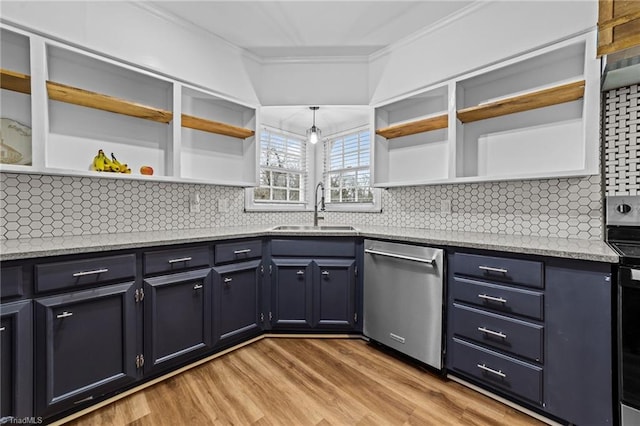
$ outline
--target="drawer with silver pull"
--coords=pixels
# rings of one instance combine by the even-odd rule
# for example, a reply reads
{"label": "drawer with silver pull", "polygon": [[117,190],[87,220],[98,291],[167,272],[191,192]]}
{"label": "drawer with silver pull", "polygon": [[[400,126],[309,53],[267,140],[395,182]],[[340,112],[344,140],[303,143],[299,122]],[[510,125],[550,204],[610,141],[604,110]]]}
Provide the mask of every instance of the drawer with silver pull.
{"label": "drawer with silver pull", "polygon": [[462,373],[493,387],[525,399],[538,405],[542,404],[542,392],[543,368],[493,351],[459,339],[454,337],[449,352],[449,369]]}
{"label": "drawer with silver pull", "polygon": [[196,247],[175,248],[164,250],[145,252],[143,257],[144,261],[144,274],[146,275],[167,272],[179,271],[192,268],[210,266],[210,248],[207,246],[194,246]]}
{"label": "drawer with silver pull", "polygon": [[133,280],[136,274],[136,263],[134,253],[125,255],[107,256],[88,259],[43,264],[35,266],[35,284],[36,292],[42,292],[103,283],[107,282]]}
{"label": "drawer with silver pull", "polygon": [[527,260],[496,257],[463,253],[455,253],[453,257],[452,271],[458,276],[463,276],[476,277],[485,280],[517,284],[531,287],[540,288],[544,288],[543,271],[543,266],[542,262]]}
{"label": "drawer with silver pull", "polygon": [[454,303],[451,317],[452,321],[451,328],[455,336],[464,338],[511,354],[537,362],[543,362],[543,349],[544,327],[538,324],[487,312]]}
{"label": "drawer with silver pull", "polygon": [[254,259],[262,257],[262,241],[258,239],[253,240],[248,240],[236,242],[224,243],[216,244],[215,249],[215,264],[218,265],[225,263]]}
{"label": "drawer with silver pull", "polygon": [[472,279],[455,276],[451,279],[449,290],[453,300],[478,306],[483,308],[515,315],[520,315],[539,320],[543,320],[544,302],[544,295],[541,291],[512,287],[479,281]]}

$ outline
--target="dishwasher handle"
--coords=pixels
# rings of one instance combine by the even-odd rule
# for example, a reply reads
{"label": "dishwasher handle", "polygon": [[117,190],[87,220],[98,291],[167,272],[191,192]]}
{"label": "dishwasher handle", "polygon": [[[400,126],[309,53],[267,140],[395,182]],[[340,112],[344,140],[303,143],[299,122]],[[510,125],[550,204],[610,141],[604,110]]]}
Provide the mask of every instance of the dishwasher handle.
{"label": "dishwasher handle", "polygon": [[364,249],[365,253],[400,259],[412,261],[426,264],[435,267],[436,265],[436,260],[437,254],[431,259],[426,259],[417,257],[402,255],[394,253],[385,252],[371,249]]}

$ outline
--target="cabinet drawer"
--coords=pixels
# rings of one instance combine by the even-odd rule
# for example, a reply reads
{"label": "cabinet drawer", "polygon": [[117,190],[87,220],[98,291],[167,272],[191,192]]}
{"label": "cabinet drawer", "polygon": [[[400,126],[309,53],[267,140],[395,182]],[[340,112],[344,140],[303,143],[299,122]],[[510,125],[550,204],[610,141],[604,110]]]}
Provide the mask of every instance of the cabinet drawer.
{"label": "cabinet drawer", "polygon": [[355,241],[307,240],[286,240],[274,239],[271,243],[272,256],[293,256],[316,257],[355,257]]}
{"label": "cabinet drawer", "polygon": [[134,278],[136,269],[135,254],[122,255],[52,263],[35,266],[35,277],[36,291],[41,292],[88,285],[117,280],[130,280]]}
{"label": "cabinet drawer", "polygon": [[170,272],[184,270],[190,268],[210,266],[210,254],[209,247],[205,246],[200,246],[196,247],[178,248],[148,252],[144,253],[144,275],[166,272]]}
{"label": "cabinet drawer", "polygon": [[18,297],[23,295],[23,275],[21,266],[6,267],[2,266],[0,269],[0,294],[3,299],[14,297]]}
{"label": "cabinet drawer", "polygon": [[488,280],[515,283],[538,288],[543,288],[543,265],[541,262],[525,260],[504,258],[460,253],[454,255],[453,273],[457,275],[463,275],[476,277]]}
{"label": "cabinet drawer", "polygon": [[542,389],[543,369],[538,366],[526,363],[458,339],[453,338],[450,350],[449,368],[469,375],[491,386],[518,396],[540,405],[542,401]]}
{"label": "cabinet drawer", "polygon": [[217,244],[215,247],[215,261],[216,265],[231,262],[259,258],[262,256],[262,240],[247,240],[245,241]]}
{"label": "cabinet drawer", "polygon": [[460,277],[453,277],[450,289],[453,300],[472,304],[497,311],[524,316],[540,320],[543,319],[544,296],[542,292],[504,286],[477,281]]}
{"label": "cabinet drawer", "polygon": [[459,305],[454,303],[451,315],[454,334],[503,351],[538,362],[542,362],[543,350],[544,327],[539,325],[487,312]]}

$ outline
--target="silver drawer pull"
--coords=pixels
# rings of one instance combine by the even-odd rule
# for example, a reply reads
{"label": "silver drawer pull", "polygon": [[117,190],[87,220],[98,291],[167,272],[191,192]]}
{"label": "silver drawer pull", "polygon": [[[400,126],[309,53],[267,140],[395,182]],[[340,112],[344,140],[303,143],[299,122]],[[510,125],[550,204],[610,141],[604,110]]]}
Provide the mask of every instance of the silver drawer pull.
{"label": "silver drawer pull", "polygon": [[73,313],[71,312],[65,311],[62,313],[57,315],[56,318],[60,319],[69,317],[73,316]]}
{"label": "silver drawer pull", "polygon": [[479,266],[479,269],[483,270],[483,271],[499,273],[503,274],[507,274],[508,273],[508,269],[490,267],[486,266]]}
{"label": "silver drawer pull", "polygon": [[172,259],[167,262],[170,264],[181,262],[185,262],[193,260],[192,259],[192,257],[183,257],[185,258],[182,258]]}
{"label": "silver drawer pull", "polygon": [[506,378],[506,374],[504,373],[500,370],[495,370],[488,367],[487,368],[485,364],[477,364],[477,367],[485,371],[496,375],[502,378]]}
{"label": "silver drawer pull", "polygon": [[508,300],[501,297],[495,297],[484,294],[478,294],[478,297],[485,300],[495,302],[506,304]]}
{"label": "silver drawer pull", "polygon": [[321,274],[324,276],[328,276],[330,275],[329,271],[324,270]]}
{"label": "silver drawer pull", "polygon": [[4,327],[0,327],[0,332],[4,331],[7,329]]}
{"label": "silver drawer pull", "polygon": [[193,288],[193,290],[198,290],[203,288],[203,285],[201,284],[195,284]]}
{"label": "silver drawer pull", "polygon": [[229,277],[223,279],[224,283],[228,283],[232,282],[232,278],[227,278]]}
{"label": "silver drawer pull", "polygon": [[303,275],[306,273],[302,270],[298,270],[296,274],[299,275]]}
{"label": "silver drawer pull", "polygon": [[78,277],[90,275],[94,275],[108,272],[108,269],[106,268],[101,268],[103,269],[99,269],[90,271],[78,272],[73,274],[73,277]]}
{"label": "silver drawer pull", "polygon": [[253,250],[249,249],[244,249],[240,250],[236,250],[235,249],[234,254],[238,255],[239,254],[244,254],[249,253]]}
{"label": "silver drawer pull", "polygon": [[494,331],[486,328],[484,327],[478,327],[478,331],[498,337],[505,339],[507,338],[507,335],[503,333]]}

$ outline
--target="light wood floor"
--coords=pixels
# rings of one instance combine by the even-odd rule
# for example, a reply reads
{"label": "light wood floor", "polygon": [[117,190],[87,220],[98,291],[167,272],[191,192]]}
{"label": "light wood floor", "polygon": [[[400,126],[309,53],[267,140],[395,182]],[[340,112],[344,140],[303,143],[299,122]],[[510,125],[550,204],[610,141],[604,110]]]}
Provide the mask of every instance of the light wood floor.
{"label": "light wood floor", "polygon": [[264,339],[143,390],[67,424],[71,426],[100,425],[172,425],[471,425],[540,425],[537,420],[454,382],[446,380],[396,358],[361,340],[269,338]]}

